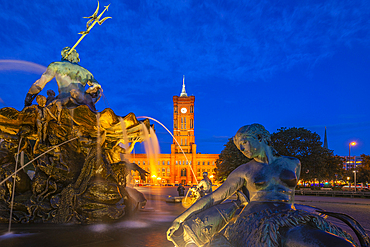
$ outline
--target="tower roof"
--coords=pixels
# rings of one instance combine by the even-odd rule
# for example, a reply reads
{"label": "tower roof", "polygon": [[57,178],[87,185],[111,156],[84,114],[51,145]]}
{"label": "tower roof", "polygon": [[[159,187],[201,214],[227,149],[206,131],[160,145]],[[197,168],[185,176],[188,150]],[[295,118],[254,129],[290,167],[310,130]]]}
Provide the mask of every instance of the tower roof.
{"label": "tower roof", "polygon": [[325,131],[324,142],[323,147],[327,149],[328,149],[327,133],[326,127],[325,126]]}
{"label": "tower roof", "polygon": [[185,79],[185,75],[183,75],[183,80],[182,91],[180,95],[180,97],[187,97],[188,96],[185,89],[185,82],[184,84]]}

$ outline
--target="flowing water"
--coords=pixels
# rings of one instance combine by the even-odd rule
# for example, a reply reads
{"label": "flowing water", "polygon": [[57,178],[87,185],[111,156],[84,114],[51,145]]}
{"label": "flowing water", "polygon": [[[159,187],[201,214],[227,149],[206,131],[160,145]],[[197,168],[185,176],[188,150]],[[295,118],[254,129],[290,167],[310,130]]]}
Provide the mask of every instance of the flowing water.
{"label": "flowing water", "polygon": [[166,129],[166,126],[162,124],[162,123],[155,119],[147,116],[140,116],[136,118],[139,118],[137,119],[142,118],[147,118],[156,122],[160,124],[173,138],[173,139],[181,150],[181,151],[183,154],[187,162],[187,164],[189,167],[194,177],[194,179],[198,185],[198,183],[197,178],[194,171],[191,166],[189,161],[181,146],[173,135],[168,129],[167,127]]}
{"label": "flowing water", "polygon": [[129,142],[126,129],[126,125],[123,119],[123,118],[119,117],[122,131],[122,136],[123,144],[121,141],[122,147],[126,150],[125,154],[121,158],[121,160],[130,160],[130,152],[127,152],[128,148],[129,150],[129,146],[128,144]]}
{"label": "flowing water", "polygon": [[152,180],[153,178],[153,183],[155,184],[157,179],[159,178],[159,174],[157,172],[155,164],[158,164],[159,152],[159,146],[157,138],[154,132],[155,131],[149,130],[149,131],[144,123],[141,123],[143,138],[144,136],[144,144],[145,152],[146,152],[149,164],[150,172]]}
{"label": "flowing water", "polygon": [[12,218],[13,208],[14,198],[16,182],[16,174],[18,162],[19,154],[20,146],[21,148],[22,137],[21,137],[19,142],[18,147],[16,158],[15,169],[15,174],[13,178],[13,188],[11,200],[10,213],[9,220],[8,233],[10,233],[11,227]]}

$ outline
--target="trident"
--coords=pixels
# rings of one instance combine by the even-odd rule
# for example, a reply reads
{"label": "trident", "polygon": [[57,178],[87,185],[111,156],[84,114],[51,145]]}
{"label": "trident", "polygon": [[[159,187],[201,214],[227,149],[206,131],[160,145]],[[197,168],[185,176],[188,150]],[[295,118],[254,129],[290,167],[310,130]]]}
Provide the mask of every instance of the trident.
{"label": "trident", "polygon": [[68,55],[70,54],[81,41],[90,31],[94,26],[97,22],[100,25],[106,20],[113,17],[106,17],[101,20],[100,19],[106,10],[107,11],[108,11],[108,7],[111,5],[105,6],[105,8],[98,17],[97,15],[99,10],[99,2],[98,0],[98,5],[96,11],[92,14],[94,15],[87,17],[82,17],[91,19],[86,23],[86,31],[82,31],[79,33],[77,33],[82,35],[72,48],[71,48],[67,54]]}

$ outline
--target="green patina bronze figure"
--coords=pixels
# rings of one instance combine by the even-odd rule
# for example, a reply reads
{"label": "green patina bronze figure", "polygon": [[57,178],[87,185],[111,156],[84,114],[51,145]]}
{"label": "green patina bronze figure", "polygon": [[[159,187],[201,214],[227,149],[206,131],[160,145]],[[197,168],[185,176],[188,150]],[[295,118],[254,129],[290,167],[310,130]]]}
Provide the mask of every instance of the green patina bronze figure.
{"label": "green patina bronze figure", "polygon": [[[31,87],[26,95],[25,106],[31,105],[34,98],[38,95],[48,82],[55,78],[57,82],[59,94],[57,97],[60,103],[58,104],[66,105],[73,98],[75,105],[87,105],[92,111],[96,112],[95,105],[100,98],[101,94],[101,85],[97,82],[92,74],[87,70],[79,65],[78,62],[80,61],[79,56],[75,49],[70,53],[71,49],[72,48],[66,47],[61,51],[62,58],[62,62],[54,62],[49,65],[41,77]],[[86,85],[90,86],[85,90]]]}
{"label": "green patina bronze figure", "polygon": [[[300,175],[301,165],[298,159],[279,155],[272,147],[269,133],[261,124],[253,124],[241,127],[234,137],[234,142],[237,147],[244,155],[254,160],[240,166],[231,173],[223,184],[214,192],[201,198],[183,213],[175,219],[172,225],[167,232],[167,238],[178,246],[249,246],[338,246],[356,246],[355,242],[351,236],[335,225],[329,222],[324,218],[330,215],[345,221],[350,221],[350,226],[356,228],[362,246],[369,246],[369,238],[357,222],[347,216],[319,211],[311,207],[294,204],[294,190]],[[239,199],[234,202],[222,203],[227,199],[236,192]],[[181,225],[183,230],[180,234],[176,232]]]}

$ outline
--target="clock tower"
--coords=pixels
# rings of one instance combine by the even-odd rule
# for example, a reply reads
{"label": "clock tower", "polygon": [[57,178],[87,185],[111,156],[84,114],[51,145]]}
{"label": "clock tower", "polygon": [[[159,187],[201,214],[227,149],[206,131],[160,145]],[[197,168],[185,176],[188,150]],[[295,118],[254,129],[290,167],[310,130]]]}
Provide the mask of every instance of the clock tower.
{"label": "clock tower", "polygon": [[[173,141],[172,148],[174,153],[181,153],[180,145],[184,153],[194,153],[195,155],[196,149],[194,131],[194,106],[195,96],[188,96],[185,89],[185,76],[183,76],[183,80],[182,91],[180,96],[173,96],[173,123],[174,121],[173,129],[173,133],[176,140]],[[176,143],[177,140],[178,146]]]}

